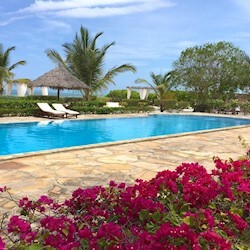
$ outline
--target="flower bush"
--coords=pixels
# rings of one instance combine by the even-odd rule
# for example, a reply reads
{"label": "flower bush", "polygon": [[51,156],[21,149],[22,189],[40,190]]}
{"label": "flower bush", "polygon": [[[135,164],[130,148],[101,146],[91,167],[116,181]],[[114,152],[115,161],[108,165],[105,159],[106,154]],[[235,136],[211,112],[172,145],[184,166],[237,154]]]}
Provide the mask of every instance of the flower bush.
{"label": "flower bush", "polygon": [[[58,249],[63,250],[86,249],[163,249],[233,249],[245,249],[249,248],[250,225],[250,160],[246,158],[240,160],[223,162],[216,157],[214,170],[209,174],[203,166],[196,163],[184,163],[177,167],[175,171],[166,170],[158,173],[154,178],[148,181],[137,180],[134,185],[128,185],[111,181],[107,187],[99,186],[84,189],[80,188],[74,191],[71,198],[59,203],[46,196],[42,196],[37,200],[30,200],[27,196],[19,200],[20,214],[10,216],[4,215],[0,225],[0,249]],[[2,198],[13,199],[8,188],[0,188]]]}

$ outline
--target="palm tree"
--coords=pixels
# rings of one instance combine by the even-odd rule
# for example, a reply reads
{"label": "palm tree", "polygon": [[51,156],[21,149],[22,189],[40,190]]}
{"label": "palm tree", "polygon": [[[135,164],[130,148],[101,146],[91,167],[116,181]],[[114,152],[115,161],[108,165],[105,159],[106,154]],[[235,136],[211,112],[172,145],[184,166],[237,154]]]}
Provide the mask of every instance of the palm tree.
{"label": "palm tree", "polygon": [[104,33],[102,32],[98,33],[92,38],[89,33],[89,31],[81,26],[80,30],[80,34],[76,34],[74,39],[72,43],[65,43],[63,46],[66,58],[67,59],[63,60],[59,53],[52,49],[48,49],[45,51],[48,57],[54,62],[60,66],[64,67],[72,74],[91,88],[84,90],[86,100],[89,100],[92,93],[106,88],[111,83],[115,84],[113,78],[120,73],[127,71],[135,72],[136,68],[130,64],[124,64],[120,66],[113,68],[104,73],[104,61],[106,53],[109,48],[115,44],[115,42],[105,45],[101,48],[96,48],[96,42],[99,37]]}
{"label": "palm tree", "polygon": [[10,64],[10,53],[15,50],[16,47],[14,46],[10,47],[5,50],[4,49],[3,44],[0,43],[0,95],[4,94],[3,93],[3,82],[6,81],[10,80],[14,76],[13,72],[10,72],[18,66],[21,65],[25,65],[26,63],[26,61],[22,60],[23,61],[19,61],[11,65]]}
{"label": "palm tree", "polygon": [[160,102],[160,111],[163,112],[163,100],[166,93],[170,91],[173,86],[173,83],[170,81],[171,75],[173,72],[171,71],[167,73],[162,75],[163,74],[159,74],[157,75],[152,72],[151,71],[150,76],[152,79],[152,83],[151,83],[144,79],[136,79],[136,83],[140,83],[147,84],[153,89],[156,95]]}

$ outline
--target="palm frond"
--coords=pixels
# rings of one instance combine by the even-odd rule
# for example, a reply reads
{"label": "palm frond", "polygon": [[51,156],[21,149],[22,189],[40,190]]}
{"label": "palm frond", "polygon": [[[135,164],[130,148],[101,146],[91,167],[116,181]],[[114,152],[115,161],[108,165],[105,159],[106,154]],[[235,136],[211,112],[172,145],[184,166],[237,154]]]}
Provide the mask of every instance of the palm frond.
{"label": "palm frond", "polygon": [[63,66],[66,67],[64,60],[62,58],[59,53],[55,50],[51,49],[47,49],[46,51],[45,49],[45,52],[50,59],[56,64],[59,66]]}
{"label": "palm frond", "polygon": [[27,62],[23,60],[21,61],[20,61],[16,63],[9,67],[9,71],[10,71],[16,68],[17,66],[22,65],[26,65]]}
{"label": "palm frond", "polygon": [[103,32],[100,32],[96,34],[91,43],[89,47],[93,50],[97,49],[96,48],[96,42],[98,38],[102,35],[103,35]]}
{"label": "palm frond", "polygon": [[162,99],[165,93],[169,91],[170,91],[173,86],[173,83],[170,81],[173,73],[172,71],[171,71],[164,74],[154,74],[152,71],[150,74],[151,80],[152,78],[152,83],[151,83],[144,79],[138,79],[134,82],[139,83],[143,83],[149,85],[154,91],[158,98],[158,99]]}

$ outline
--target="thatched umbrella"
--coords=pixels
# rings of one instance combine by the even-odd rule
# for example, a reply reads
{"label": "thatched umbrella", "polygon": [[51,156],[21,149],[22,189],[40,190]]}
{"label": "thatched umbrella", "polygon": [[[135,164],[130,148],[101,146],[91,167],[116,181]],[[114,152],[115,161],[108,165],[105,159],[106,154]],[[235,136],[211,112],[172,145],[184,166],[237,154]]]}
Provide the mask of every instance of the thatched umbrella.
{"label": "thatched umbrella", "polygon": [[89,89],[89,87],[71,74],[68,70],[62,67],[58,67],[44,74],[31,82],[28,86],[31,87],[48,87],[53,89],[57,89],[57,94],[58,100],[60,95],[60,90],[66,89],[70,90],[74,90]]}

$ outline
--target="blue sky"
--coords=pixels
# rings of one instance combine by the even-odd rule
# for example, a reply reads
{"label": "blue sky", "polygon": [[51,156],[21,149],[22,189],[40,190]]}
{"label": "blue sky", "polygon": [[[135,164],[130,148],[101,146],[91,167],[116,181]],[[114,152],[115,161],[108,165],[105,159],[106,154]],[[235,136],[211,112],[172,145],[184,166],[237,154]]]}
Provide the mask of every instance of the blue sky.
{"label": "blue sky", "polygon": [[72,41],[75,35],[80,29],[81,25],[90,30],[92,36],[101,31],[105,33],[98,39],[98,47],[114,41],[116,45],[109,49],[105,64],[106,69],[126,63],[130,63],[136,66],[138,73],[124,73],[115,78],[116,86],[110,85],[109,89],[123,89],[129,86],[135,86],[135,78],[142,78],[149,79],[150,72],[159,73],[164,73],[171,70],[173,61],[178,59],[182,50],[197,45],[201,45],[208,42],[229,41],[250,55],[250,0],[116,0],[11,0],[0,0],[0,41],[5,47],[16,46],[16,51],[11,54],[11,63],[21,60],[26,60],[28,65],[19,67],[14,70],[15,78],[26,78],[35,79],[46,72],[56,67],[46,55],[44,51],[49,48],[55,49],[63,56],[62,44]]}

